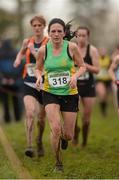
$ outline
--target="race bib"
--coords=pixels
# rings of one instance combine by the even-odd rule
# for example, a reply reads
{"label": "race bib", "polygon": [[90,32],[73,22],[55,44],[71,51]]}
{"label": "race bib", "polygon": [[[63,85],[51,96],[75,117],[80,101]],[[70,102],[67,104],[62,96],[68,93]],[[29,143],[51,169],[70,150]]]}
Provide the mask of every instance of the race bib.
{"label": "race bib", "polygon": [[86,72],[77,79],[79,80],[88,80],[89,78],[89,72]]}
{"label": "race bib", "polygon": [[64,71],[64,72],[50,73],[49,72],[48,77],[49,85],[53,87],[61,87],[65,86],[69,83],[70,79],[70,72],[68,71]]}
{"label": "race bib", "polygon": [[35,64],[33,63],[28,64],[26,65],[27,69],[27,72],[30,77],[34,77],[35,75]]}

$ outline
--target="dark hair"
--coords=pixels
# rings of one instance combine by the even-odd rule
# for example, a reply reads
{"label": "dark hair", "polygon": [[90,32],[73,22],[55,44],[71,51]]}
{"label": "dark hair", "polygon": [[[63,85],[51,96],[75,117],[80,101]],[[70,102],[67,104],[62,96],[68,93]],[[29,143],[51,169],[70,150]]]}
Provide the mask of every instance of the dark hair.
{"label": "dark hair", "polygon": [[87,32],[88,37],[90,35],[90,31],[88,27],[84,26],[79,26],[76,31],[81,30],[79,29],[84,30],[88,31]]}
{"label": "dark hair", "polygon": [[34,16],[30,21],[31,26],[35,20],[37,20],[42,24],[45,26],[46,26],[46,22],[45,18],[41,15],[37,16]]}
{"label": "dark hair", "polygon": [[60,24],[60,26],[61,24],[65,33],[65,23],[62,19],[58,18],[54,18],[49,22],[48,29],[48,33],[50,30],[51,25],[55,24],[56,23]]}

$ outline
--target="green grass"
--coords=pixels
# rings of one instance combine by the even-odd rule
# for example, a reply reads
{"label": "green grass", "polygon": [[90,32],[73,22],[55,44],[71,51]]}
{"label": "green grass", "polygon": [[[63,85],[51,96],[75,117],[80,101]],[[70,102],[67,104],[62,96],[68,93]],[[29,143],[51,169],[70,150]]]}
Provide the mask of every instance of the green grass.
{"label": "green grass", "polygon": [[0,143],[0,178],[4,179],[8,179],[9,178],[14,179],[18,178],[15,172],[14,172],[8,159],[6,156],[2,146],[1,145]]}
{"label": "green grass", "polygon": [[[45,156],[41,158],[36,157],[31,159],[24,156],[24,151],[26,144],[26,140],[24,126],[24,122],[22,121],[18,123],[12,123],[8,125],[3,125],[5,132],[17,154],[24,166],[24,167],[28,169],[32,177],[38,179],[73,179],[75,178],[80,179],[112,179],[114,178],[119,179],[119,118],[116,112],[114,106],[111,102],[108,108],[108,116],[105,118],[100,114],[98,104],[94,108],[92,119],[89,136],[88,145],[85,149],[81,149],[81,147],[73,147],[71,143],[69,143],[69,147],[66,151],[62,151],[63,160],[64,166],[64,174],[53,172],[54,164],[54,159],[52,151],[50,144],[50,138],[49,134],[50,132],[49,127],[47,123],[44,135]],[[5,169],[3,165],[0,169],[0,178],[5,178]],[[9,178],[15,178],[11,171],[11,167],[7,168]],[[4,152],[0,150],[1,155],[4,159],[5,163],[9,161],[4,157]],[[79,118],[79,124],[81,124],[80,117]],[[81,141],[81,134],[80,136],[80,143]]]}

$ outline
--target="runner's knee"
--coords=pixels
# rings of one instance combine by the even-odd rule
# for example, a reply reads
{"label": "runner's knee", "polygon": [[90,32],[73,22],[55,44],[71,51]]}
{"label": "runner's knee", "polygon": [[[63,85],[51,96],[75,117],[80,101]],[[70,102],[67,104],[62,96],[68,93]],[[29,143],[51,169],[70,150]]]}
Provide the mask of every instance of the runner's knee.
{"label": "runner's knee", "polygon": [[61,135],[61,127],[59,125],[55,125],[50,129],[52,130],[52,134],[56,137],[62,136]]}
{"label": "runner's knee", "polygon": [[34,110],[32,109],[28,109],[30,110],[26,110],[26,115],[27,119],[33,119],[35,114],[35,108]]}

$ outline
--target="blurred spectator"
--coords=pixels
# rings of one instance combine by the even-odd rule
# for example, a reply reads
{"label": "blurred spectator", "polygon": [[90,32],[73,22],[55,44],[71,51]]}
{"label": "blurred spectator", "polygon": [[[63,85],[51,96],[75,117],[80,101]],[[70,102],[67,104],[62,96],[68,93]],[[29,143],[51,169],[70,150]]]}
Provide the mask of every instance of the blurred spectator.
{"label": "blurred spectator", "polygon": [[[11,113],[11,102],[12,100],[13,109],[14,113],[14,117],[16,121],[19,121],[21,119],[23,107],[22,102],[22,92],[21,94],[22,86],[22,80],[21,76],[22,72],[22,65],[18,68],[14,68],[13,65],[14,60],[16,57],[17,52],[16,49],[13,48],[11,40],[4,40],[1,45],[0,50],[0,94],[3,107],[4,116],[4,120],[5,122],[9,122],[12,120]],[[11,100],[10,102],[10,98]]]}
{"label": "blurred spectator", "polygon": [[112,86],[111,79],[109,75],[108,71],[111,61],[111,59],[106,49],[102,47],[102,48],[99,49],[99,54],[100,56],[99,61],[100,67],[100,71],[96,76],[96,90],[98,98],[100,105],[100,109],[103,116],[106,116],[107,115],[108,99],[109,95],[112,91],[110,90],[112,90]]}

